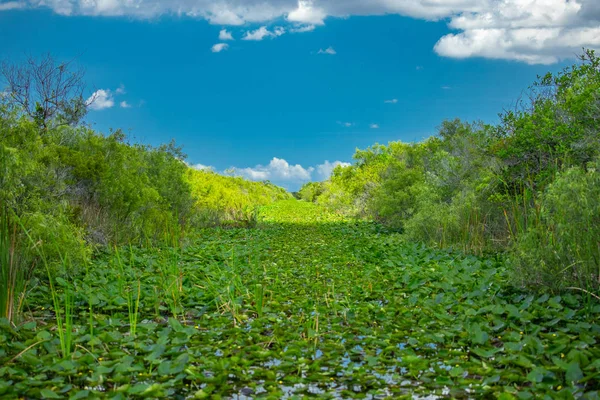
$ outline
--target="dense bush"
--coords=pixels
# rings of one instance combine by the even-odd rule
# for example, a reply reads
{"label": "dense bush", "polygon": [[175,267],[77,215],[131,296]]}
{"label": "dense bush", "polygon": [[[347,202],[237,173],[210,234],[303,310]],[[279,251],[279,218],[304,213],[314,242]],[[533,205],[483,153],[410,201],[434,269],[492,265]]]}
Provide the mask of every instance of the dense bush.
{"label": "dense bush", "polygon": [[224,176],[211,171],[199,170],[188,168],[186,172],[186,181],[189,183],[194,201],[194,207],[193,222],[197,225],[219,225],[225,223],[239,222],[252,225],[257,220],[256,207],[268,204],[278,200],[288,199],[292,196],[282,188],[278,187],[267,181],[263,182],[254,182],[246,180],[240,177]]}
{"label": "dense bush", "polygon": [[207,224],[220,224],[225,221],[240,220],[247,225],[256,219],[255,207],[289,196],[284,190],[269,183],[250,182],[243,179],[193,170],[184,161],[186,155],[173,143],[156,147],[128,143],[120,129],[105,136],[87,127],[48,123],[43,127],[8,98],[3,98],[0,105],[0,206],[12,222],[11,241],[19,242],[18,248],[23,260],[32,260],[41,255],[49,260],[57,261],[66,256],[75,263],[89,257],[94,247],[124,244],[147,245],[178,237],[189,228]]}
{"label": "dense bush", "polygon": [[526,232],[517,238],[514,255],[515,267],[522,273],[516,276],[527,276],[525,283],[533,285],[542,285],[555,288],[563,282],[567,282],[587,290],[597,290],[600,286],[600,161],[589,166],[587,171],[580,167],[573,167],[559,173],[551,184],[539,195],[537,207],[531,210],[529,217],[531,219]]}
{"label": "dense bush", "polygon": [[319,196],[323,193],[324,189],[323,186],[325,185],[321,182],[310,182],[302,186],[301,190],[297,194],[297,198],[306,201],[311,202],[315,202]]}
{"label": "dense bush", "polygon": [[495,126],[456,120],[442,122],[437,136],[420,143],[391,142],[386,146],[378,145],[355,154],[356,163],[350,167],[336,169],[328,181],[303,187],[300,191],[303,197],[344,213],[374,219],[405,233],[407,238],[442,247],[450,247],[470,252],[509,251],[515,262],[515,279],[523,284],[554,289],[575,286],[582,288],[597,288],[599,284],[599,217],[597,158],[600,153],[600,59],[591,51],[585,51],[579,63],[555,75],[547,74],[531,87],[530,102],[502,115],[501,122]]}

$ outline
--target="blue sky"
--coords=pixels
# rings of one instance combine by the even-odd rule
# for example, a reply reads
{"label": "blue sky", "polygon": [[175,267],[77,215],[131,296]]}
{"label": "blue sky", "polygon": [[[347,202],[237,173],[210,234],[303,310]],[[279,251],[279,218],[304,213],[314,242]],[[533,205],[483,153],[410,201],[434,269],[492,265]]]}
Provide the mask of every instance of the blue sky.
{"label": "blue sky", "polygon": [[[204,0],[24,0],[12,1],[0,0],[0,58],[14,61],[49,52],[59,59],[74,59],[85,68],[89,96],[96,91],[96,101],[86,119],[102,132],[120,127],[135,140],[155,145],[175,138],[189,156],[188,162],[212,167],[218,171],[233,167],[249,178],[271,180],[293,191],[304,181],[325,179],[334,162],[351,162],[354,149],[394,140],[417,141],[432,135],[442,120],[457,117],[468,120],[497,121],[498,112],[510,107],[539,74],[562,69],[582,47],[600,47],[600,8],[591,0],[501,0],[510,10],[497,8],[498,2],[485,0],[435,1],[373,0],[372,4],[356,1],[223,0],[218,3]],[[527,6],[527,20],[513,12],[517,6]],[[464,9],[447,5],[461,3]]]}

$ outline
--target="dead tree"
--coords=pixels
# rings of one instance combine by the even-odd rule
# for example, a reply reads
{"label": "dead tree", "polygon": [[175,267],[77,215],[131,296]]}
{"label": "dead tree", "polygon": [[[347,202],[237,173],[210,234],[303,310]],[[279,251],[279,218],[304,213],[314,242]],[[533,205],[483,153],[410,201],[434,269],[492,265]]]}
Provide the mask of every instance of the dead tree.
{"label": "dead tree", "polygon": [[19,64],[3,61],[0,66],[0,73],[4,78],[8,85],[5,91],[9,100],[15,104],[44,131],[62,125],[76,125],[87,113],[87,105],[83,95],[85,85],[83,80],[84,70],[73,65],[73,61],[63,62],[58,62],[49,54],[48,54],[39,60],[29,57],[24,64]]}

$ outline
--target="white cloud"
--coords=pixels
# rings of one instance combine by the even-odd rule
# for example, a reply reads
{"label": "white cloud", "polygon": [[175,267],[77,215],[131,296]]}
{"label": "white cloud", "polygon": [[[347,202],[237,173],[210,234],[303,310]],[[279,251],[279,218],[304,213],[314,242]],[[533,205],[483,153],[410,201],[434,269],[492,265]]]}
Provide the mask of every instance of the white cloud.
{"label": "white cloud", "polygon": [[324,50],[322,49],[321,48],[318,52],[318,54],[336,55],[338,53],[331,46]]}
{"label": "white cloud", "polygon": [[99,89],[87,99],[86,103],[90,109],[95,110],[101,110],[114,107],[114,101],[113,96],[110,90]]}
{"label": "white cloud", "polygon": [[294,165],[289,164],[286,160],[274,157],[267,166],[258,165],[253,168],[249,168],[235,169],[236,173],[249,179],[254,180],[268,180],[292,182],[296,182],[311,181],[311,175],[314,170],[313,167],[305,168],[298,164]]}
{"label": "white cloud", "polygon": [[[350,0],[121,0],[19,0],[0,3],[0,10],[27,7],[47,7],[62,15],[123,16],[138,18],[152,18],[163,14],[179,15],[207,19],[210,23],[224,25],[265,24],[283,18],[292,26],[283,28],[292,31],[304,31],[310,28],[298,28],[298,23],[311,26],[324,24],[328,17],[370,16],[392,14],[427,20],[446,20],[453,32],[440,38],[434,48],[438,55],[455,58],[482,57],[496,59],[516,60],[532,64],[542,63],[546,64],[573,57],[584,47],[600,49],[600,1],[595,0]],[[259,29],[255,40],[264,39],[267,27]]]}
{"label": "white cloud", "polygon": [[398,103],[398,99],[394,98],[395,99],[385,100],[384,103],[391,104],[396,104]]}
{"label": "white cloud", "polygon": [[288,21],[301,23],[313,25],[324,25],[324,20],[327,16],[327,13],[321,8],[315,6],[313,1],[298,0],[298,7],[289,13],[287,17]]}
{"label": "white cloud", "polygon": [[219,33],[219,40],[224,41],[230,40],[234,40],[234,39],[231,32],[229,32],[225,29],[222,29]]}
{"label": "white cloud", "polygon": [[449,24],[451,28],[462,32],[446,35],[437,42],[434,48],[439,55],[455,58],[482,57],[488,58],[516,60],[532,64],[551,64],[580,52],[582,47],[593,48],[600,48],[600,1],[592,0],[502,0],[495,3],[490,3],[485,9],[472,13],[463,13],[454,15]]}
{"label": "white cloud", "polygon": [[344,162],[338,161],[336,161],[332,163],[327,160],[322,164],[317,166],[316,169],[317,174],[319,179],[320,179],[324,180],[329,178],[334,169],[338,166],[347,167],[351,165],[352,164]]}
{"label": "white cloud", "polygon": [[[122,83],[114,92],[109,89],[100,89],[93,93],[86,101],[86,103],[91,110],[95,110],[97,111],[114,107],[116,103],[115,100],[115,96],[120,96],[126,94],[125,86]],[[124,100],[119,102],[119,106],[122,108],[131,108],[131,104]]]}
{"label": "white cloud", "polygon": [[306,26],[301,26],[295,27],[290,29],[290,32],[295,33],[302,33],[314,31],[316,27],[315,25],[304,25]]}
{"label": "white cloud", "polygon": [[[294,165],[289,164],[285,159],[274,157],[267,166],[259,165],[250,168],[232,168],[227,171],[234,171],[234,175],[238,175],[250,180],[259,181],[269,180],[282,185],[287,186],[287,184],[299,184],[313,180],[323,180],[328,179],[334,169],[338,166],[346,167],[352,164],[339,161],[331,162],[327,160],[325,162],[314,167],[304,167],[298,164]],[[193,166],[194,168],[203,169],[204,165],[198,164],[198,166]]]}
{"label": "white cloud", "polygon": [[193,164],[195,165],[191,165],[191,168],[202,171],[215,171],[215,168],[212,166],[208,166],[201,164]]}
{"label": "white cloud", "polygon": [[187,12],[187,16],[196,17],[200,16],[206,18],[211,24],[224,25],[230,25],[237,26],[242,25],[245,23],[244,19],[237,14],[235,12],[225,8],[214,8],[214,7],[196,14],[196,11],[191,11]]}
{"label": "white cloud", "polygon": [[450,86],[445,85],[440,87],[442,88],[440,89],[446,90],[450,90],[453,88]]}
{"label": "white cloud", "polygon": [[219,43],[212,46],[211,51],[214,53],[218,53],[228,49],[229,47],[230,46],[226,43]]}
{"label": "white cloud", "polygon": [[242,39],[248,41],[260,41],[267,37],[276,37],[281,36],[286,33],[285,28],[281,27],[275,27],[273,31],[269,31],[266,27],[267,26],[263,26],[253,31],[248,31]]}
{"label": "white cloud", "polygon": [[379,124],[374,123],[370,125],[370,128],[373,129],[378,129],[380,128]]}
{"label": "white cloud", "polygon": [[4,3],[0,3],[0,11],[6,11],[11,10],[24,8],[25,6],[26,5],[22,2],[18,1],[9,1]]}
{"label": "white cloud", "polygon": [[243,40],[257,41],[261,41],[262,40],[266,37],[271,36],[271,32],[265,27],[267,26],[263,26],[252,32],[249,31],[245,33],[247,34],[243,37]]}

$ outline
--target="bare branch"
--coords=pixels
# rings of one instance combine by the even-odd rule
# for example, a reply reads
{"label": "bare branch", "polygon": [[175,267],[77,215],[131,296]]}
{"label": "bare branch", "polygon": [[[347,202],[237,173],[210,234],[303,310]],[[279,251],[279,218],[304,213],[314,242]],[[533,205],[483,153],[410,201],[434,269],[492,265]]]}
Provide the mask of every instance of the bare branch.
{"label": "bare branch", "polygon": [[8,83],[7,89],[9,100],[18,106],[26,115],[37,123],[43,130],[62,125],[75,125],[87,114],[87,107],[83,95],[85,85],[83,80],[85,72],[82,68],[77,68],[72,60],[65,62],[58,62],[48,53],[40,61],[30,56],[24,64],[15,64],[4,60],[0,65],[0,73]]}

